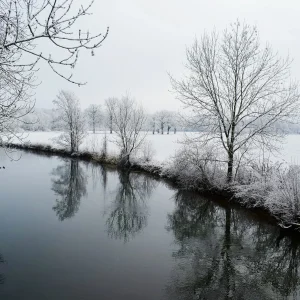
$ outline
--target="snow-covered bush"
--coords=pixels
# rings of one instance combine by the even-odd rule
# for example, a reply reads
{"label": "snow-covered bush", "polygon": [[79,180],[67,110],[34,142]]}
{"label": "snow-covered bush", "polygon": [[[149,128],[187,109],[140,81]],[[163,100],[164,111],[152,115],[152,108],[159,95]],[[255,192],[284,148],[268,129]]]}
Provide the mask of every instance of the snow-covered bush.
{"label": "snow-covered bush", "polygon": [[238,198],[240,202],[249,207],[261,207],[267,210],[274,216],[279,219],[283,226],[286,224],[300,224],[300,166],[296,165],[293,165],[286,167],[280,164],[276,164],[272,165],[254,165],[251,169],[243,170],[244,174],[248,173],[248,182],[240,183],[235,183],[233,190],[236,198]]}
{"label": "snow-covered bush", "polygon": [[156,153],[154,148],[151,142],[147,140],[145,140],[141,146],[140,153],[141,158],[142,162],[148,162],[152,161],[153,158],[155,154]]}
{"label": "snow-covered bush", "polygon": [[192,144],[185,147],[174,156],[171,166],[165,171],[167,176],[176,178],[179,183],[183,188],[190,189],[216,189],[220,190],[224,188],[226,184],[226,166],[223,161],[217,160],[217,153],[211,148],[202,149],[196,144]]}
{"label": "snow-covered bush", "polygon": [[296,165],[291,165],[285,170],[278,172],[276,180],[272,181],[273,188],[267,198],[266,203],[266,207],[272,212],[276,215],[280,215],[285,223],[293,223],[297,222],[300,226],[299,218],[300,220],[300,166]]}

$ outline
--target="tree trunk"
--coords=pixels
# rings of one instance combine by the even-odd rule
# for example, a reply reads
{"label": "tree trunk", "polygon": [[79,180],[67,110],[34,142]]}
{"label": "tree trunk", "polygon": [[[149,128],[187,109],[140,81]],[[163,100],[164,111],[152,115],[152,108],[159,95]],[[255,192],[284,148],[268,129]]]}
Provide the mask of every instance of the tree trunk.
{"label": "tree trunk", "polygon": [[229,147],[228,152],[228,162],[227,179],[227,183],[231,183],[233,179],[233,171],[234,153],[234,148],[235,134],[235,130],[236,124],[234,120],[232,123],[231,135]]}
{"label": "tree trunk", "polygon": [[110,134],[112,134],[112,116],[110,116]]}
{"label": "tree trunk", "polygon": [[227,178],[227,183],[231,183],[232,182],[233,174],[233,151],[230,149],[228,153],[228,161]]}
{"label": "tree trunk", "polygon": [[95,123],[93,123],[93,132],[95,135]]}
{"label": "tree trunk", "polygon": [[72,131],[72,128],[71,130],[70,136],[71,148],[70,146],[71,150],[70,148],[71,152],[72,153],[73,153],[75,149],[74,148],[74,135]]}
{"label": "tree trunk", "polygon": [[130,168],[131,165],[130,160],[130,155],[128,154],[124,155],[121,155],[121,158],[119,162],[119,166],[122,168]]}

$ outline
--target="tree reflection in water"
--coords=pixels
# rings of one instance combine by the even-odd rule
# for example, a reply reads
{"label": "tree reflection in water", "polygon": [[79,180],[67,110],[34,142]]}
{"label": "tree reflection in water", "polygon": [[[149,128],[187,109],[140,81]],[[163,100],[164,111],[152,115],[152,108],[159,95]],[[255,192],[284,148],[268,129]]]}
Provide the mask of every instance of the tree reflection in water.
{"label": "tree reflection in water", "polygon": [[[92,180],[93,185],[93,189],[96,189],[99,183],[103,188],[104,192],[106,191],[107,183],[107,179],[108,181],[107,175],[108,171],[110,171],[107,166],[91,162],[90,162],[86,164],[87,169],[91,171],[90,172]],[[115,170],[116,169],[112,169],[113,173]]]}
{"label": "tree reflection in water", "polygon": [[[4,275],[0,273],[0,284],[4,284],[5,280],[5,276]],[[5,262],[3,257],[0,253],[0,264],[3,264]]]}
{"label": "tree reflection in water", "polygon": [[180,192],[176,193],[176,209],[168,218],[168,230],[173,232],[178,249],[173,255],[177,264],[172,273],[172,283],[168,285],[166,289],[169,299],[240,299],[299,299],[299,278],[298,274],[300,254],[300,248],[297,239],[283,236],[278,228],[253,220],[242,211],[218,207],[210,200],[201,199],[193,193]]}
{"label": "tree reflection in water", "polygon": [[147,225],[148,210],[146,201],[151,195],[152,191],[156,186],[156,181],[145,175],[123,171],[118,171],[119,179],[119,185],[116,190],[114,199],[108,210],[104,213],[107,217],[106,223],[109,236],[116,239],[120,239],[126,242],[132,238]]}
{"label": "tree reflection in water", "polygon": [[57,215],[60,221],[62,221],[75,215],[79,208],[81,198],[86,195],[86,190],[87,178],[82,168],[79,164],[78,160],[71,160],[69,159],[64,161],[64,164],[57,167],[53,169],[52,174],[54,177],[52,180],[52,189],[57,197],[56,204],[53,208]]}

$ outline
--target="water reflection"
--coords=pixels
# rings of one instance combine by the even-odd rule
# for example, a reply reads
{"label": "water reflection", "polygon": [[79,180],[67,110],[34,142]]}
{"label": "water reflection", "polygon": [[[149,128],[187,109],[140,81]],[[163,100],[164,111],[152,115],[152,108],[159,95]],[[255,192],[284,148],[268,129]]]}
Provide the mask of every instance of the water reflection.
{"label": "water reflection", "polygon": [[299,281],[298,275],[300,254],[299,242],[295,239],[283,236],[279,229],[263,224],[251,219],[241,211],[233,210],[228,207],[222,209],[209,200],[198,199],[194,194],[180,191],[176,195],[176,210],[168,216],[168,230],[173,232],[178,249],[173,254],[176,264],[172,272],[172,283],[167,286],[167,293],[170,299],[286,299],[298,299]]}
{"label": "water reflection", "polygon": [[107,217],[106,223],[109,236],[116,239],[120,239],[126,242],[132,238],[147,225],[148,209],[146,201],[150,196],[153,190],[156,186],[156,182],[147,176],[139,174],[126,172],[127,171],[118,171],[119,180],[119,184],[115,192],[115,196],[109,209],[105,213]]}
{"label": "water reflection", "polygon": [[[5,278],[4,274],[0,273],[0,284],[4,284],[5,280]],[[0,264],[3,264],[5,262],[3,257],[0,253]]]}
{"label": "water reflection", "polygon": [[[268,225],[253,218],[251,214],[228,207],[220,207],[209,199],[204,199],[192,193],[180,191],[175,196],[176,209],[168,215],[168,231],[174,236],[176,247],[172,254],[175,263],[172,268],[171,279],[165,288],[168,299],[271,299],[299,299],[300,282],[298,273],[299,269],[300,250],[299,243],[296,238],[284,236],[278,228]],[[108,179],[109,169],[102,166],[92,166],[91,172],[94,186],[100,183],[104,190],[112,188],[109,199],[109,203],[105,209],[104,220],[107,231],[109,237],[126,242],[132,239],[146,227],[149,215],[148,200],[157,185],[156,181],[146,175],[121,171],[116,172],[119,180],[115,180],[115,170]],[[78,161],[74,160],[67,160],[52,171],[52,189],[58,197],[57,202],[53,209],[61,220],[72,217],[78,211],[81,199],[86,193],[87,177]]]}
{"label": "water reflection", "polygon": [[[105,193],[107,186],[107,181],[108,167],[103,165],[92,163],[87,163],[86,165],[88,170],[90,170],[91,174],[92,181],[93,185],[93,189],[96,189],[100,183],[102,186]],[[113,171],[115,171],[114,168]]]}
{"label": "water reflection", "polygon": [[82,168],[79,164],[78,160],[65,160],[63,165],[60,165],[54,169],[51,174],[55,177],[52,180],[52,189],[57,197],[56,204],[53,209],[56,213],[58,217],[61,221],[74,216],[79,209],[80,203],[81,198],[86,195],[86,191],[87,177],[84,172]]}

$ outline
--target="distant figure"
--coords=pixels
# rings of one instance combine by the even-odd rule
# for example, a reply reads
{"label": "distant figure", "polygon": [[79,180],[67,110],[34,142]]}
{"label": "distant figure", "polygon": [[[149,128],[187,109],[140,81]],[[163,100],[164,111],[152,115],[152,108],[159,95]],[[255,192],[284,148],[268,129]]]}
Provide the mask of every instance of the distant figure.
{"label": "distant figure", "polygon": [[174,126],[174,134],[176,134],[176,128]]}

